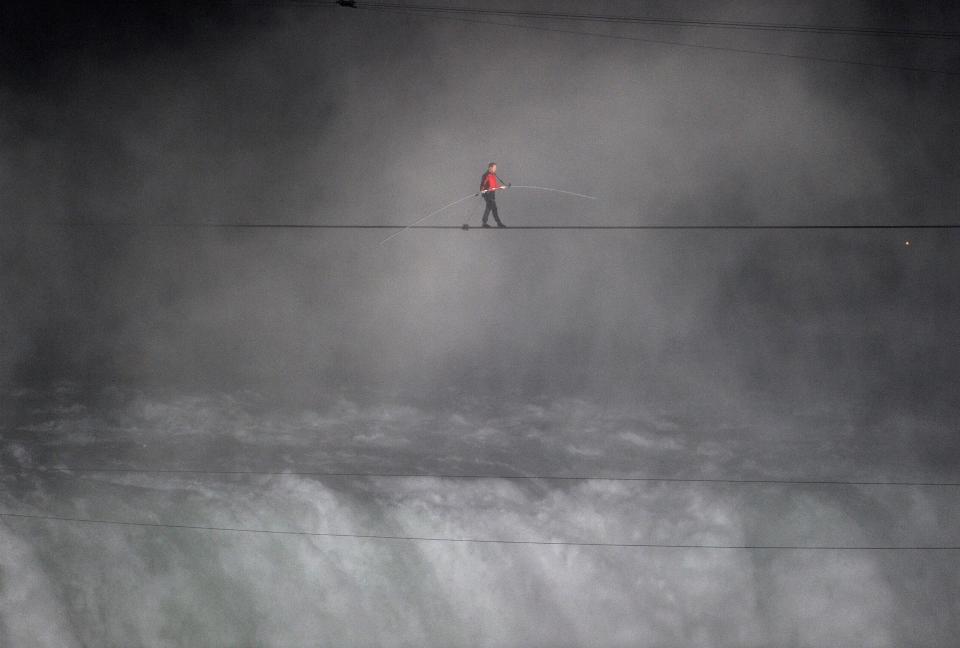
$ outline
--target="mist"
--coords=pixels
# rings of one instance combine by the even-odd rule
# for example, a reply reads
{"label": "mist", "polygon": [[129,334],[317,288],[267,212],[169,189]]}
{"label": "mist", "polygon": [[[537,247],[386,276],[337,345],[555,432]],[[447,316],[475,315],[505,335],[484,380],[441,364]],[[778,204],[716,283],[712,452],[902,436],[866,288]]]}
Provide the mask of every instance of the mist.
{"label": "mist", "polygon": [[[405,225],[476,189],[488,161],[505,180],[589,194],[597,201],[511,187],[497,198],[507,225],[953,224],[960,204],[956,76],[734,53],[336,7],[239,6],[12,11],[0,89],[0,436],[4,511],[173,524],[430,537],[662,544],[957,545],[956,506],[950,488],[842,488],[645,483],[88,473],[70,467],[537,476],[957,481],[960,287],[955,230],[477,231],[483,201],[473,197],[429,221],[471,230],[409,230],[380,245],[393,230],[200,229],[173,225],[247,223]],[[10,645],[793,645],[946,646],[955,635],[960,581],[949,552],[830,553],[449,544],[86,525],[3,518],[0,635]],[[960,69],[955,41],[600,25],[598,33],[948,70]],[[711,19],[948,30],[960,20],[954,7],[739,3],[685,7],[682,15]],[[665,2],[633,7],[611,2],[528,4],[546,11],[679,15]]]}

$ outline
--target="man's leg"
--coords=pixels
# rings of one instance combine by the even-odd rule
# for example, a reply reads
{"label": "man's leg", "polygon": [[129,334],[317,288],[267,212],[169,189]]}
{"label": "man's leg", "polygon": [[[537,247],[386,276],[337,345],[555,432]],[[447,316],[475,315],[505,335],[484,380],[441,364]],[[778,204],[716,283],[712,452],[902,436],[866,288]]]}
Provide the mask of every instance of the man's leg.
{"label": "man's leg", "polygon": [[492,213],[495,221],[499,227],[504,227],[504,226],[499,217],[497,206],[494,198],[492,199],[490,204],[492,208]]}
{"label": "man's leg", "polygon": [[495,202],[492,201],[488,195],[484,195],[485,205],[485,210],[483,214],[482,221],[482,226],[487,226],[488,222],[488,217],[492,210],[496,214],[496,209]]}

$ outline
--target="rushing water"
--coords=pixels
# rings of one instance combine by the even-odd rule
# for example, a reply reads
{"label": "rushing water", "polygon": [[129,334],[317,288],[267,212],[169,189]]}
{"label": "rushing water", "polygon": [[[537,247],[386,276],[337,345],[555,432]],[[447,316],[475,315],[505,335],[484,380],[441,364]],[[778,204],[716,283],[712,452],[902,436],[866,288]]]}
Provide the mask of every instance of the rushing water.
{"label": "rushing water", "polygon": [[[615,543],[745,545],[886,545],[943,544],[960,537],[953,489],[814,485],[372,477],[124,472],[115,469],[436,474],[908,480],[931,468],[909,450],[903,421],[877,426],[873,447],[857,447],[857,415],[834,411],[795,412],[778,420],[642,405],[616,408],[573,399],[496,405],[463,398],[443,411],[398,404],[365,404],[338,399],[319,407],[274,408],[258,394],[179,395],[104,390],[91,399],[64,384],[55,392],[8,391],[3,436],[3,511],[100,520],[344,534]],[[942,643],[952,630],[960,583],[951,552],[751,550],[485,544],[284,535],[7,518],[0,525],[3,645],[343,645],[643,645],[762,646],[787,636],[798,645],[900,645],[919,617],[926,621],[920,646]],[[113,472],[76,472],[99,467]]]}

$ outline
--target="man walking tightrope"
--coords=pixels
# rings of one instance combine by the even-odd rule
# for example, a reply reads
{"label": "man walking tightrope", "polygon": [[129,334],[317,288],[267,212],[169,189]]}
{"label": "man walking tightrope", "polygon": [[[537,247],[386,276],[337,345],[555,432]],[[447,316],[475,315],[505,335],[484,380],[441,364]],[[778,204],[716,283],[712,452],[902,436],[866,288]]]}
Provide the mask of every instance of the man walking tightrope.
{"label": "man walking tightrope", "polygon": [[497,176],[496,172],[497,166],[495,162],[491,162],[482,177],[480,195],[482,195],[486,203],[486,207],[482,219],[482,227],[491,227],[488,223],[488,217],[491,212],[497,225],[500,228],[506,227],[499,218],[495,195],[496,191],[505,189],[511,185],[509,183],[505,183]]}

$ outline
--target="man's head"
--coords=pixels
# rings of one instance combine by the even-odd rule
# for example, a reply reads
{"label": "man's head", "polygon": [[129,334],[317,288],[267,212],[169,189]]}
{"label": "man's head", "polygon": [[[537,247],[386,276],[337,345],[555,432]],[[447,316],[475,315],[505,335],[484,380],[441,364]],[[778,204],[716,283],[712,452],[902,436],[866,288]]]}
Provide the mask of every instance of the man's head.
{"label": "man's head", "polygon": [[488,164],[488,172],[495,173],[497,169],[497,166],[495,162],[492,162]]}

